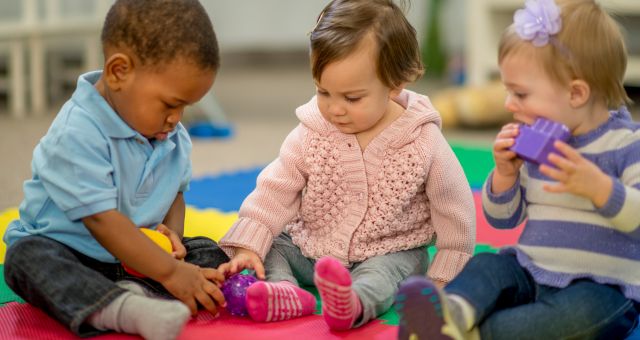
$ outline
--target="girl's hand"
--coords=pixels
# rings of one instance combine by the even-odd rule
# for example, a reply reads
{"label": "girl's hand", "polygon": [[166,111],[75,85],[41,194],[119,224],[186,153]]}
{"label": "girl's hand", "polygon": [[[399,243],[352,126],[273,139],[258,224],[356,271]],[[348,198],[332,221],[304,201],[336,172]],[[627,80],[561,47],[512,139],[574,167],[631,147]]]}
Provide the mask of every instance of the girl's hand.
{"label": "girl's hand", "polygon": [[515,139],[519,133],[519,124],[515,123],[510,123],[503,126],[497,135],[493,145],[493,153],[495,164],[495,168],[492,185],[492,191],[496,193],[500,193],[509,189],[515,182],[518,177],[519,171],[524,161],[517,157],[516,153],[509,148],[515,144]]}
{"label": "girl's hand", "polygon": [[552,153],[548,156],[548,161],[556,167],[543,164],[539,169],[542,174],[558,182],[551,184],[545,184],[543,188],[547,191],[557,193],[562,193],[567,192],[584,197],[591,200],[594,205],[599,208],[605,205],[613,189],[613,182],[610,176],[601,171],[599,167],[585,158],[576,150],[564,142],[556,141],[553,146],[562,154]]}
{"label": "girl's hand", "polygon": [[163,224],[159,224],[156,229],[158,231],[165,235],[170,239],[172,246],[173,251],[172,252],[172,256],[177,259],[182,261],[185,257],[187,252],[178,234]]}
{"label": "girl's hand", "polygon": [[235,251],[235,254],[230,261],[219,266],[217,271],[219,271],[227,276],[237,273],[245,269],[251,269],[255,270],[256,276],[258,279],[265,280],[265,272],[263,264],[257,253],[247,249],[238,247]]}

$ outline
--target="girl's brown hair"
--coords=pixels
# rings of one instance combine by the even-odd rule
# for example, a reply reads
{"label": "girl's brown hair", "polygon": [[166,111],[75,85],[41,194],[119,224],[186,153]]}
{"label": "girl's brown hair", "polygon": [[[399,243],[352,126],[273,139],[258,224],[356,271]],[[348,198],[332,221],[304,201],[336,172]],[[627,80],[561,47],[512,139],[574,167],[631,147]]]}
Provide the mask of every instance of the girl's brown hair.
{"label": "girl's brown hair", "polygon": [[396,5],[392,0],[334,0],[329,3],[320,14],[316,26],[310,34],[310,52],[312,75],[315,80],[319,81],[324,69],[329,63],[343,59],[356,49],[365,36],[372,34],[377,44],[378,51],[377,66],[377,74],[382,83],[391,88],[396,88],[405,83],[412,82],[420,78],[424,72],[415,30],[407,20],[401,8]]}

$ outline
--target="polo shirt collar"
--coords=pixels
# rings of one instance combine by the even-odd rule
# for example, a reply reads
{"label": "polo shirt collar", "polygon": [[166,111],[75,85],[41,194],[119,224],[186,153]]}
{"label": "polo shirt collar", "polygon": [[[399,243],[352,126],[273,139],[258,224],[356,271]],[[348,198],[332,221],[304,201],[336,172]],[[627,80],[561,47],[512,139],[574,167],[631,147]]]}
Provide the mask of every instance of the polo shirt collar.
{"label": "polo shirt collar", "polygon": [[103,71],[93,71],[81,75],[78,79],[77,86],[72,98],[78,105],[82,107],[88,112],[95,114],[95,117],[100,120],[106,134],[111,137],[116,138],[130,138],[140,134],[133,129],[118,115],[97,90],[95,86]]}

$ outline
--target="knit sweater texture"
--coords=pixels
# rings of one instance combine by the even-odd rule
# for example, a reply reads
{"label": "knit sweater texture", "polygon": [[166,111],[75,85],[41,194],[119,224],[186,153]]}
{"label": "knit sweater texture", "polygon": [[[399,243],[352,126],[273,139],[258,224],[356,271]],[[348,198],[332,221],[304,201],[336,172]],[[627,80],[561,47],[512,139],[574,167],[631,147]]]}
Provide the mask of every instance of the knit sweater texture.
{"label": "knit sweater texture", "polygon": [[568,193],[551,193],[543,190],[543,185],[553,180],[540,173],[536,165],[526,162],[520,171],[519,179],[511,189],[503,193],[495,194],[490,191],[491,175],[483,187],[483,208],[489,222],[496,228],[512,228],[527,219],[517,245],[501,251],[515,254],[520,264],[527,269],[538,283],[562,288],[579,279],[589,279],[599,283],[619,286],[627,298],[640,302],[640,215],[638,211],[640,203],[640,126],[632,121],[626,108],[611,112],[609,120],[598,128],[583,135],[571,137],[568,143],[613,179],[613,191],[603,208],[596,208],[589,199]]}
{"label": "knit sweater texture", "polygon": [[472,194],[461,166],[440,130],[440,116],[426,97],[405,89],[395,100],[405,108],[405,112],[372,140],[362,151],[354,134],[344,134],[322,117],[315,97],[295,111],[300,123],[288,136],[281,147],[279,157],[265,168],[258,177],[256,189],[245,199],[239,211],[239,219],[221,240],[219,245],[232,257],[235,246],[250,249],[264,259],[275,236],[286,230],[306,257],[316,259],[328,255],[335,257],[347,267],[350,263],[363,261],[371,257],[428,245],[434,242],[438,250],[428,272],[430,278],[449,281],[461,270],[473,253],[475,241],[475,212]]}

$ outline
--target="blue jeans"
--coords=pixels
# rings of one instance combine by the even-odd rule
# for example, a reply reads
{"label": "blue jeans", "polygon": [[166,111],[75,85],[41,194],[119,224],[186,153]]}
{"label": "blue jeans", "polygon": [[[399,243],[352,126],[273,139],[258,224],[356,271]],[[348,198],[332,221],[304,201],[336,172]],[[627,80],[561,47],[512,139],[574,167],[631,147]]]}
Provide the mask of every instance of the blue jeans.
{"label": "blue jeans", "polygon": [[[385,312],[392,306],[395,294],[401,282],[411,275],[424,275],[428,265],[428,254],[424,246],[413,249],[372,257],[362,262],[352,263],[349,269],[352,279],[352,287],[362,303],[362,317],[356,321],[354,327],[359,327]],[[294,244],[288,234],[282,232],[274,241],[271,249],[267,255],[264,263],[267,279],[271,282],[288,281],[297,285],[301,284],[309,286],[315,285],[313,281],[315,260],[304,256],[299,247]]]}
{"label": "blue jeans", "polygon": [[476,320],[482,339],[622,339],[633,329],[638,316],[638,304],[626,298],[617,287],[599,284],[589,280],[576,280],[564,289],[537,284],[526,270],[521,267],[513,255],[482,253],[472,258],[457,277],[444,288],[448,294],[455,294],[464,298],[475,308]]}
{"label": "blue jeans", "polygon": [[[89,336],[102,333],[84,322],[91,314],[105,307],[125,291],[114,283],[122,279],[134,280],[145,285],[157,293],[170,297],[169,293],[158,283],[149,279],[136,278],[125,272],[120,263],[104,263],[82,254],[63,244],[43,236],[28,236],[14,243],[7,251],[4,268],[5,279],[9,287],[24,300],[41,309],[80,336]],[[205,237],[183,238],[187,253],[185,261],[203,267],[214,268],[229,260],[215,242]]]}

